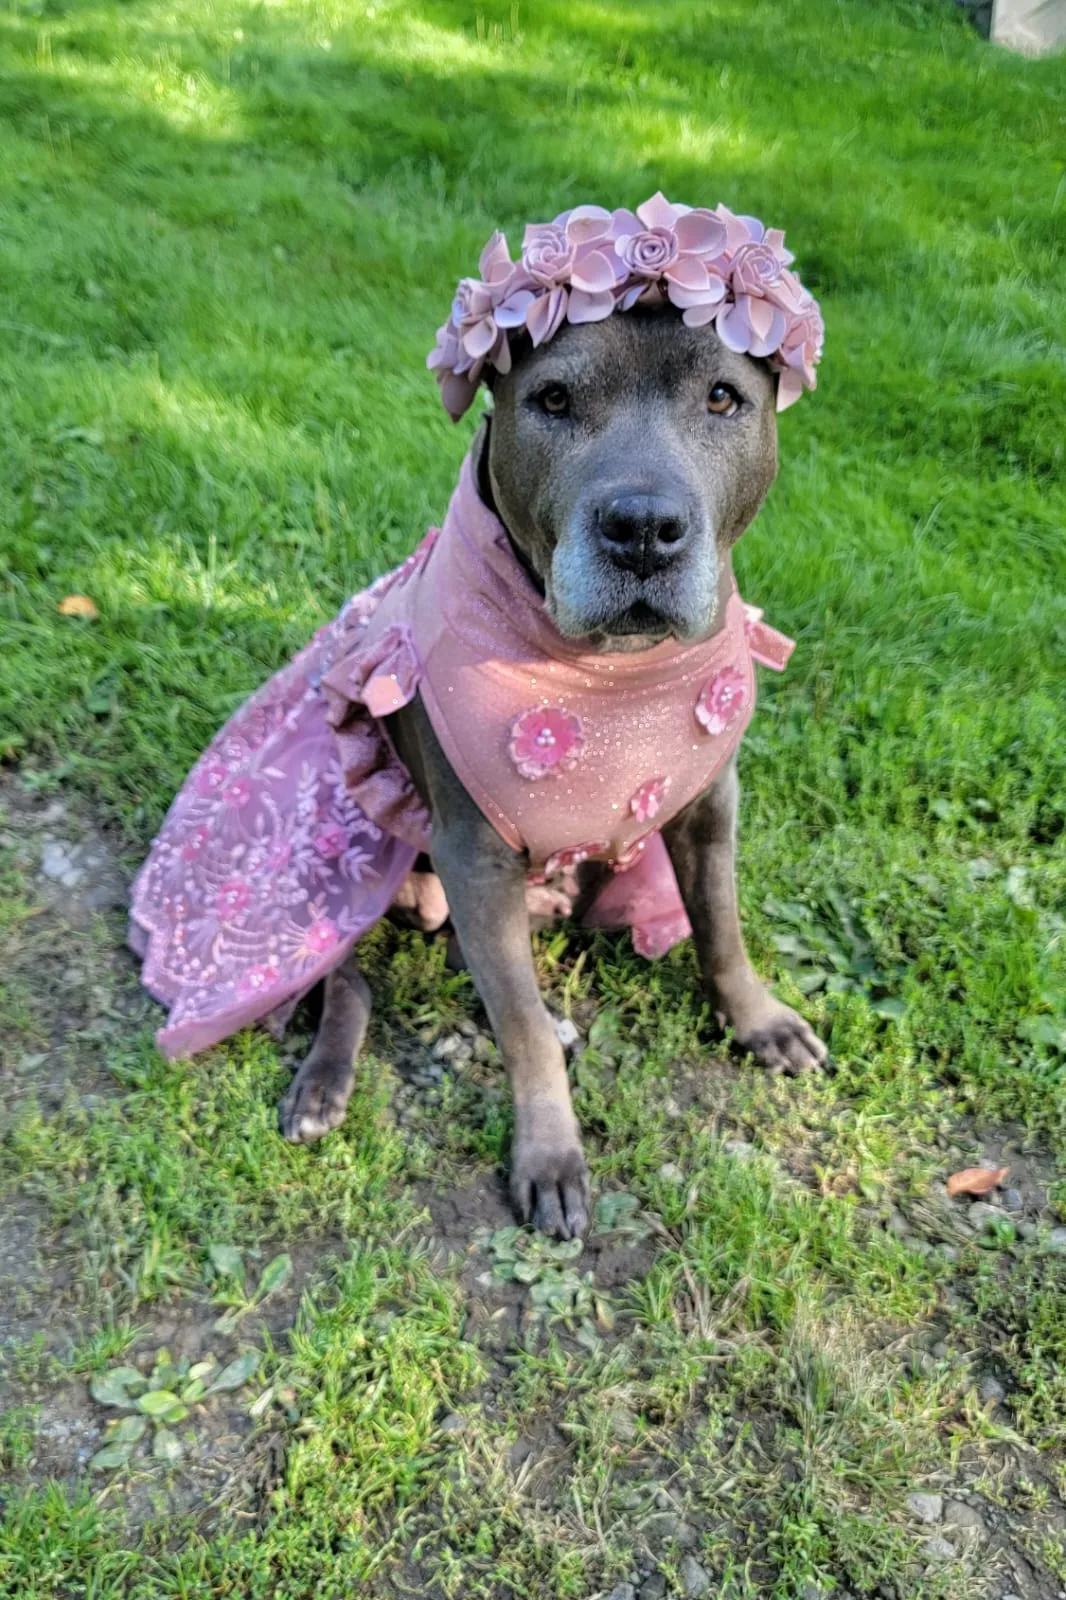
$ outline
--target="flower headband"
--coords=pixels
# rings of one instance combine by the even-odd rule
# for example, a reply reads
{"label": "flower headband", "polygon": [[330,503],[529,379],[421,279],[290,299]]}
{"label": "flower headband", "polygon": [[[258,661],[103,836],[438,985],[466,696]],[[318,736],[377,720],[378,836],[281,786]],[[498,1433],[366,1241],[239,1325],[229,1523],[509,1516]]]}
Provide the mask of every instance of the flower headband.
{"label": "flower headband", "polygon": [[573,324],[597,321],[639,303],[668,301],[681,310],[687,326],[714,324],[719,337],[730,350],[768,359],[778,374],[777,410],[783,410],[816,384],[815,367],[821,356],[824,326],[817,302],[789,269],[794,257],[784,247],[784,233],[719,205],[715,211],[672,204],[659,191],[634,212],[583,205],[561,214],[553,223],[527,225],[520,260],[512,262],[504,235],[495,231],[480,256],[481,279],[463,278],[426,364],[436,372],[446,410],[457,421],[470,406],[488,365],[505,374],[511,367],[510,335],[525,331],[536,347],[553,337],[565,320]]}

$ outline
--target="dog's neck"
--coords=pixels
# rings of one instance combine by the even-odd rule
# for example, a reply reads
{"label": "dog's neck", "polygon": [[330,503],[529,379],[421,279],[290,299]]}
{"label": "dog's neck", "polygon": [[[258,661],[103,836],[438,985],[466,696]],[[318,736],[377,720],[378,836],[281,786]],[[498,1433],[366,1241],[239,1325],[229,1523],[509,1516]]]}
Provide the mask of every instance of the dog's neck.
{"label": "dog's neck", "polygon": [[[475,480],[479,498],[504,529],[513,555],[541,597],[546,593],[543,578],[517,542],[502,516],[493,492],[489,467],[489,445],[492,417],[486,414],[475,447]],[[706,637],[713,638],[725,625],[727,601],[735,586],[730,551],[720,563],[714,622]],[[619,653],[629,653],[652,647],[663,641],[659,638],[649,639],[630,635],[596,642],[606,650]]]}

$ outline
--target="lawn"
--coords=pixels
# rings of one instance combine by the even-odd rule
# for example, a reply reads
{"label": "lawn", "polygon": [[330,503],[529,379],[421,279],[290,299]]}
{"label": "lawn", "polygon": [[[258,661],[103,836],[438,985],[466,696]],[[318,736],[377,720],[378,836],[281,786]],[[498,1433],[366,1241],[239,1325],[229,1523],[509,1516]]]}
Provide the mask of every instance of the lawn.
{"label": "lawn", "polygon": [[[1066,58],[1029,63],[984,44],[947,0],[374,0],[6,0],[0,27],[0,1597],[215,1600],[381,1597],[936,1596],[1053,1599],[1066,1584],[1066,485]],[[587,200],[632,205],[656,188],[694,204],[726,203],[784,228],[829,329],[818,389],[781,419],[781,478],[738,557],[742,589],[799,643],[784,679],[767,682],[743,755],[742,898],[755,961],[828,1038],[836,1065],[821,1081],[768,1080],[710,1031],[687,947],[649,967],[622,940],[564,930],[537,941],[544,988],[582,1032],[572,1074],[598,1200],[583,1256],[512,1231],[501,1184],[510,1113],[475,994],[434,943],[379,929],[367,951],[378,1010],[346,1127],[310,1150],[282,1143],[273,1111],[310,1024],[281,1044],[252,1034],[177,1068],[153,1050],[158,1014],[138,992],[115,902],[188,766],[225,716],[362,584],[409,551],[442,510],[475,422],[448,423],[423,357],[486,236]],[[946,1176],[983,1160],[1011,1170],[980,1211],[944,1193]],[[68,889],[38,868],[58,851],[77,864]],[[70,593],[92,597],[95,621],[57,612]]]}

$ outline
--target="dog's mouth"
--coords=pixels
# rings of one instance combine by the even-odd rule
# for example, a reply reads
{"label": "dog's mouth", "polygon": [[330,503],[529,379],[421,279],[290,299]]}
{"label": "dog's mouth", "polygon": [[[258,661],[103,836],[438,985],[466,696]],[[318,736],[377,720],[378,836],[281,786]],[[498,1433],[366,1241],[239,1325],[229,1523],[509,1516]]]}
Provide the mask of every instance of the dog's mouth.
{"label": "dog's mouth", "polygon": [[619,637],[640,636],[662,638],[675,631],[677,623],[643,598],[636,600],[609,624],[605,631]]}

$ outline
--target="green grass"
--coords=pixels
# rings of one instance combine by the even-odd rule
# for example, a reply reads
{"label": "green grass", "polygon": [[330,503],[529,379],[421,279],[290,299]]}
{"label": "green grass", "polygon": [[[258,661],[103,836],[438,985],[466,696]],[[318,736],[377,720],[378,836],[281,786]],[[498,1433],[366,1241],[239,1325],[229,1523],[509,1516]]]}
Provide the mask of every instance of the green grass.
{"label": "green grass", "polygon": [[[823,1083],[780,1084],[710,1056],[689,951],[649,969],[615,941],[545,936],[537,957],[556,1000],[602,1018],[574,1073],[598,1186],[628,1189],[656,1219],[643,1274],[606,1290],[616,1328],[582,1344],[565,1320],[496,1334],[474,1316],[477,1289],[424,1244],[415,1181],[487,1182],[506,1151],[510,1116],[493,1068],[451,1080],[402,1137],[389,1110],[393,1048],[475,1012],[471,988],[418,940],[375,934],[369,954],[379,1020],[345,1130],[308,1153],[281,1144],[272,1117],[285,1074],[275,1045],[246,1037],[179,1071],[154,1055],[146,1022],[54,1043],[73,1077],[103,1071],[106,1095],[23,1109],[0,1149],[0,1230],[25,1202],[43,1218],[48,1258],[74,1271],[77,1339],[9,1350],[0,1429],[0,1596],[125,1598],[387,1594],[593,1596],[634,1569],[641,1528],[666,1493],[700,1528],[699,1558],[723,1595],[793,1597],[809,1582],[912,1595],[983,1593],[980,1570],[924,1568],[901,1506],[908,1488],[991,1471],[1009,1430],[1037,1449],[1043,1489],[996,1489],[1042,1570],[1066,1571],[1041,1498],[1062,1488],[1066,1282],[1042,1248],[921,1252],[879,1226],[894,1206],[918,1217],[933,1181],[974,1153],[960,1118],[1024,1128],[1054,1166],[1066,1155],[1066,429],[1066,61],[1025,62],[982,44],[945,0],[586,0],[246,3],[242,0],[13,0],[0,9],[0,756],[31,789],[87,798],[136,860],[192,760],[226,715],[362,583],[406,553],[443,508],[472,427],[448,424],[422,361],[454,288],[487,235],[587,199],[631,205],[652,191],[753,212],[784,228],[828,322],[821,386],[781,420],[782,476],[738,558],[743,590],[800,643],[785,678],[769,682],[744,752],[742,895],[754,956],[829,1037],[839,1071]],[[267,1252],[325,1240],[335,1265],[307,1268],[292,1333],[261,1331],[267,1378],[294,1399],[258,1423],[250,1457],[282,1460],[220,1508],[124,1523],[122,1499],[88,1478],[47,1485],[31,1472],[38,1409],[121,1356],[139,1326],[210,1295],[210,1244]],[[0,831],[0,1059],[44,1050],[35,885]],[[1009,1425],[980,1409],[964,1364],[903,1359],[930,1318],[957,1323],[1015,1387]],[[114,935],[97,933],[76,956],[107,983]],[[509,1453],[518,1438],[537,1440],[543,1477],[516,1478]],[[98,622],[57,615],[66,593],[92,596]],[[672,1584],[684,1552],[665,1541],[660,1558]],[[762,1151],[748,1162],[722,1149],[740,1135]]]}

